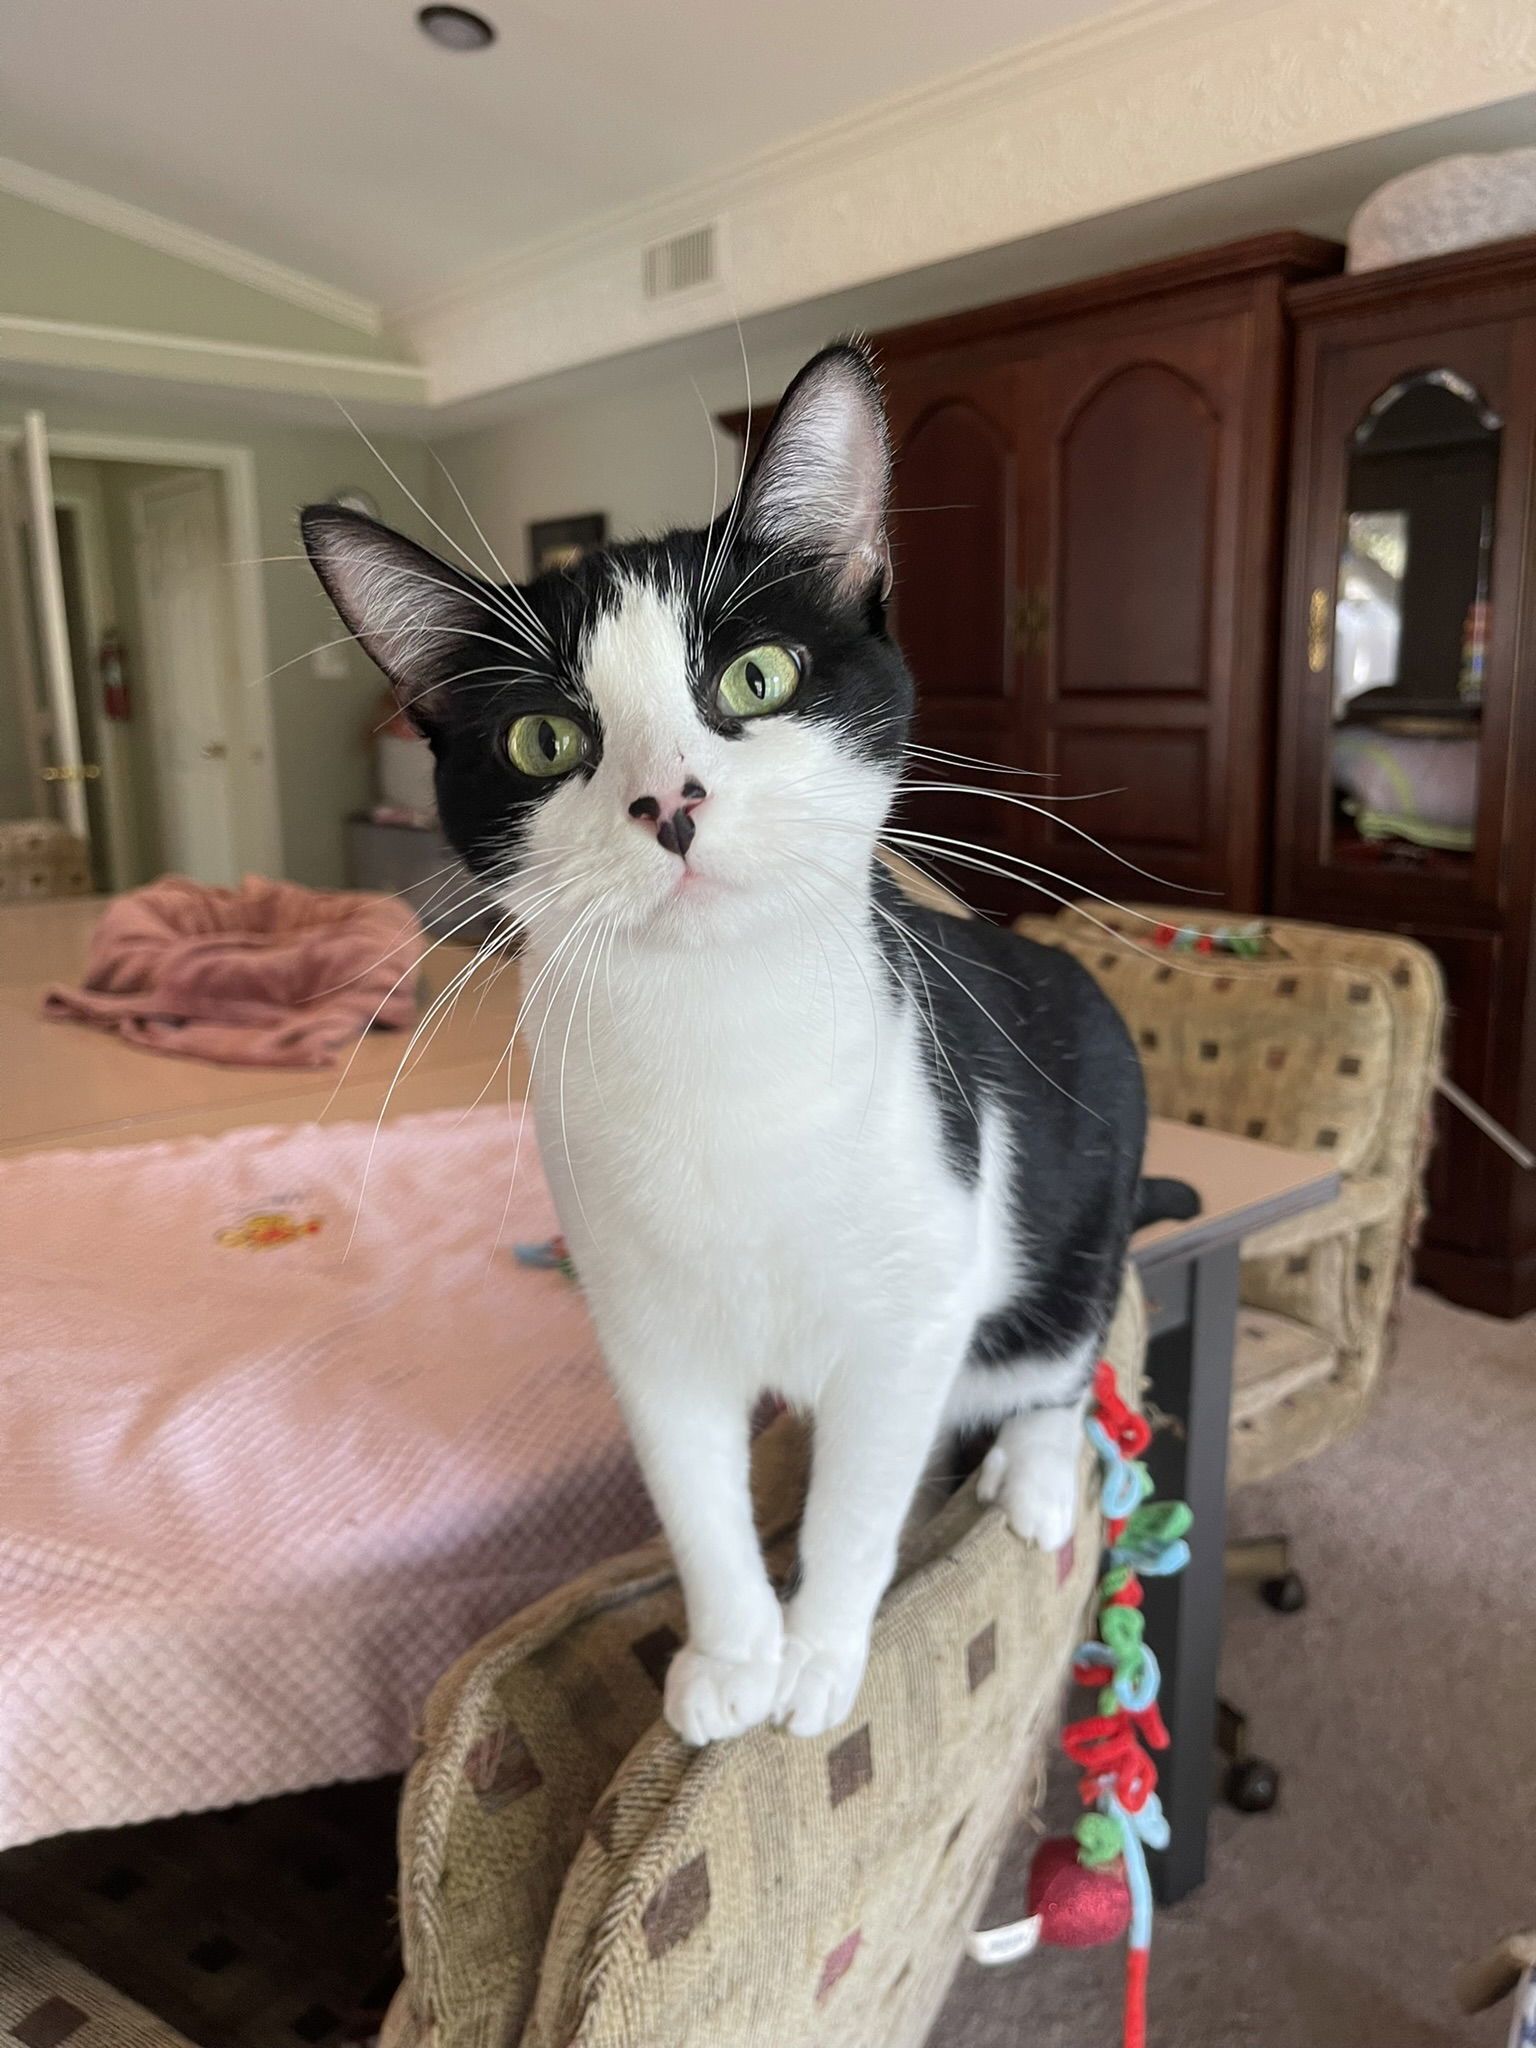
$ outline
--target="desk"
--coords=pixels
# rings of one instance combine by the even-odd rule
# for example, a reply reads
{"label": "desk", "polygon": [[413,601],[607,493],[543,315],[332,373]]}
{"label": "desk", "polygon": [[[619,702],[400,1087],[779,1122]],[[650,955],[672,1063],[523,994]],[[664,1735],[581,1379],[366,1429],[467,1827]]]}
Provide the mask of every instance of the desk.
{"label": "desk", "polygon": [[1194,1513],[1190,1561],[1182,1575],[1145,1582],[1146,1638],[1163,1668],[1161,1704],[1172,1742],[1159,1764],[1160,1792],[1172,1834],[1169,1849],[1150,1858],[1157,1897],[1170,1904],[1204,1881],[1224,1589],[1226,1481],[1241,1240],[1269,1224],[1335,1198],[1339,1177],[1314,1154],[1299,1153],[1212,1130],[1152,1119],[1144,1171],[1186,1180],[1201,1193],[1202,1212],[1187,1222],[1160,1222],[1137,1233],[1130,1249],[1147,1294],[1149,1402],[1170,1424],[1156,1431],[1146,1458],[1160,1499],[1185,1499]]}

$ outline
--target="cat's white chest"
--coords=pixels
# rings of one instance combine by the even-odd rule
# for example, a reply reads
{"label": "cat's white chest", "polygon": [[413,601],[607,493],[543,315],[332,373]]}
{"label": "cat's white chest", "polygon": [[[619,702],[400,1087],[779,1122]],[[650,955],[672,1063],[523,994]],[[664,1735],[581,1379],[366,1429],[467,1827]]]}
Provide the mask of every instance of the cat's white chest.
{"label": "cat's white chest", "polygon": [[674,1316],[708,1333],[722,1354],[737,1354],[741,1374],[810,1397],[830,1363],[850,1346],[951,1315],[957,1292],[992,1293],[999,1282],[985,1272],[981,1191],[962,1185],[945,1159],[932,1095],[919,1071],[911,1023],[885,996],[876,958],[835,963],[789,939],[774,947],[722,956],[672,956],[666,973],[625,963],[609,986],[558,993],[538,1021],[544,1044],[534,1066],[534,1099],[545,1166],[600,1329]]}

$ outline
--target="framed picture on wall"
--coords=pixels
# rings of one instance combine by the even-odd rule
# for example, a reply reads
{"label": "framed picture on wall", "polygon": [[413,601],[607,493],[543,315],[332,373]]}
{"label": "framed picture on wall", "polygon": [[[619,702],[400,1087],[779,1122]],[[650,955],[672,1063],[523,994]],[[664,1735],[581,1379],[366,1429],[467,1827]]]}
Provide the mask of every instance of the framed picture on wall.
{"label": "framed picture on wall", "polygon": [[606,538],[606,514],[595,512],[532,523],[529,527],[529,560],[532,575],[537,575],[552,570],[570,568],[592,549],[602,546]]}

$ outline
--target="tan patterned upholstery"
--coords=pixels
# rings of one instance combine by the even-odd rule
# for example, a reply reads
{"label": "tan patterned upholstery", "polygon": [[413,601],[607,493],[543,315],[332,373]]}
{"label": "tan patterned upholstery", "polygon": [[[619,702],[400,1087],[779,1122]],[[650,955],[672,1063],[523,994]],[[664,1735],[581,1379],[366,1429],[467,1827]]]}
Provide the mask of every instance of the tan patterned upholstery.
{"label": "tan patterned upholstery", "polygon": [[25,2048],[123,2048],[193,2048],[187,2037],[46,1941],[0,1915],[0,2038]]}
{"label": "tan patterned upholstery", "polygon": [[1116,1002],[1140,1047],[1153,1113],[1327,1155],[1344,1179],[1338,1200],[1259,1233],[1245,1243],[1235,1381],[1232,1483],[1265,1477],[1317,1451],[1360,1420],[1389,1345],[1393,1315],[1423,1212],[1422,1184],[1445,1004],[1439,965],[1425,948],[1406,938],[1293,922],[1270,922],[1263,957],[1168,953],[1149,944],[1158,923],[1209,929],[1233,922],[1233,914],[1143,903],[1116,907],[1084,898],[1055,917],[1021,917],[1015,929],[1075,953]]}
{"label": "tan patterned upholstery", "polygon": [[[1033,1803],[1096,1572],[1100,1530],[1086,1445],[1084,1502],[1074,1542],[1059,1560],[1022,1545],[968,1485],[909,1534],[897,1582],[879,1614],[868,1675],[849,1722],[821,1739],[801,1740],[771,1729],[695,1752],[658,1719],[660,1679],[684,1626],[679,1591],[660,1542],[599,1567],[506,1624],[459,1661],[433,1692],[401,1813],[401,1919],[407,1975],[384,2028],[383,2048],[764,2048],[917,2048],[930,2029],[1018,1811]],[[759,1440],[755,1465],[759,1519],[772,1565],[787,1566],[805,1465],[800,1427],[785,1417]],[[1145,1342],[1140,1290],[1130,1279],[1108,1345],[1124,1391],[1135,1393]]]}
{"label": "tan patterned upholstery", "polygon": [[58,821],[46,819],[0,821],[0,904],[90,893],[92,887],[88,846]]}

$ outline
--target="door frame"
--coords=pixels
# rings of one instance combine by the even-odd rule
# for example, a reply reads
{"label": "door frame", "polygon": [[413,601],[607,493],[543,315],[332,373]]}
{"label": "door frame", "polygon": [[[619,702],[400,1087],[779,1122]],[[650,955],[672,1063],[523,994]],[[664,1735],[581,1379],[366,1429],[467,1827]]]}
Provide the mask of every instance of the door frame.
{"label": "door frame", "polygon": [[[284,871],[266,612],[261,573],[262,548],[254,452],[247,447],[91,430],[48,430],[49,451],[64,458],[216,471],[221,477],[227,522],[237,670],[241,699],[238,709],[243,740],[232,763],[243,800],[235,808],[238,859],[244,870],[280,877]],[[19,429],[0,429],[0,445],[21,439]]]}
{"label": "door frame", "polygon": [[21,541],[21,524],[26,494],[17,492],[12,455],[21,445],[20,429],[0,431],[0,610],[4,616],[4,627],[32,794],[33,815],[41,819],[52,815],[49,786],[43,775],[45,760],[45,715],[41,702],[37,656],[28,622],[30,612],[29,567]]}
{"label": "door frame", "polygon": [[[99,499],[67,486],[53,491],[54,508],[67,510],[76,521],[81,600],[91,644],[84,650],[71,650],[77,699],[97,687],[96,656],[104,627],[111,622],[103,590],[103,574],[110,580],[110,562]],[[104,848],[109,887],[116,893],[130,886],[135,862],[138,791],[133,784],[121,727],[105,719],[99,700],[93,706],[104,791]]]}

